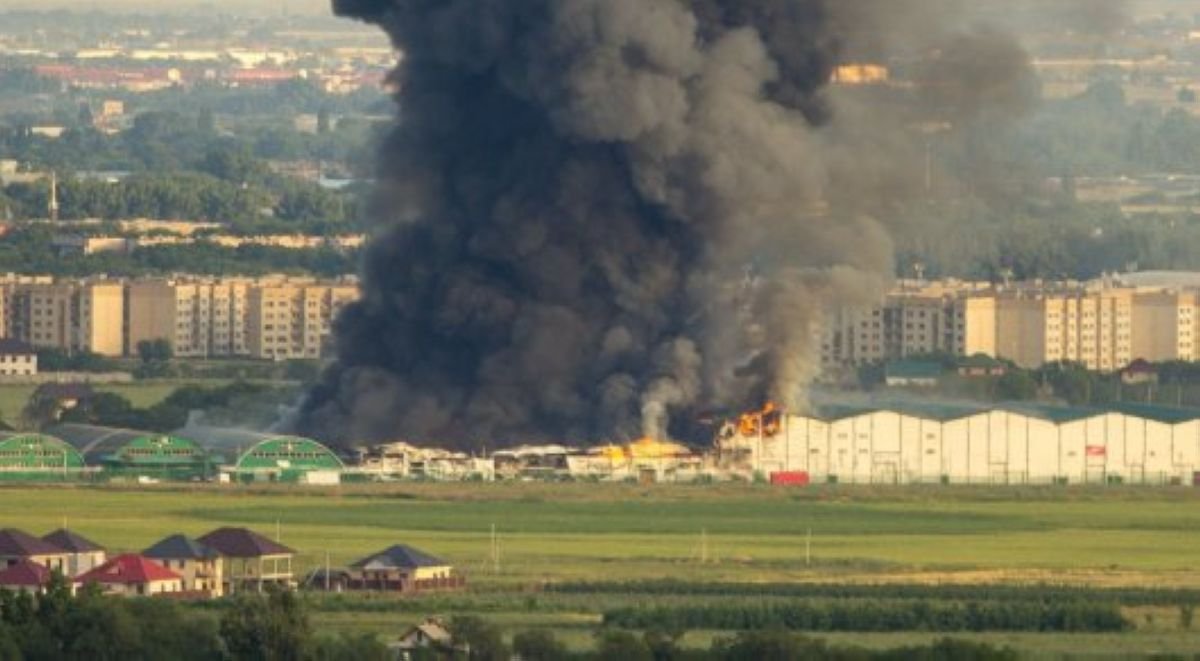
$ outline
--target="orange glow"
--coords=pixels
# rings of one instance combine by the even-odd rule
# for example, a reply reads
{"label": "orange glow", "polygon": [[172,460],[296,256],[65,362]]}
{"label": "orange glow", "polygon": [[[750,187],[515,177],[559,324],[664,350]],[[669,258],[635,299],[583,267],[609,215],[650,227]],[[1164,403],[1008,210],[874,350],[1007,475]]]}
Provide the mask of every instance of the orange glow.
{"label": "orange glow", "polygon": [[836,67],[833,77],[833,83],[847,85],[869,85],[887,83],[890,79],[890,72],[886,66],[872,64],[849,64]]}
{"label": "orange glow", "polygon": [[756,437],[760,435],[767,437],[775,436],[781,431],[782,419],[782,412],[774,402],[768,402],[762,410],[746,413],[739,418],[738,431],[744,437]]}
{"label": "orange glow", "polygon": [[680,444],[667,441],[661,441],[646,437],[633,442],[626,446],[609,445],[598,448],[594,451],[604,458],[614,462],[630,460],[663,459],[692,456],[691,450]]}

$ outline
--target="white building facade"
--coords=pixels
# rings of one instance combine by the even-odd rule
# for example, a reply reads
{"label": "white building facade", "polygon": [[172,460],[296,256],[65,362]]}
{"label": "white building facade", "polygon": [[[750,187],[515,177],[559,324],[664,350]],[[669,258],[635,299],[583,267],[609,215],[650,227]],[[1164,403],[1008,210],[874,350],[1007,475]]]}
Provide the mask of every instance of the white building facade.
{"label": "white building facade", "polygon": [[1193,484],[1200,483],[1200,412],[1126,405],[1109,410],[1043,407],[1017,407],[992,409],[846,410],[811,416],[787,415],[774,435],[745,436],[735,432],[718,441],[721,461],[727,466],[765,475],[787,472],[807,473],[811,481],[862,484]]}

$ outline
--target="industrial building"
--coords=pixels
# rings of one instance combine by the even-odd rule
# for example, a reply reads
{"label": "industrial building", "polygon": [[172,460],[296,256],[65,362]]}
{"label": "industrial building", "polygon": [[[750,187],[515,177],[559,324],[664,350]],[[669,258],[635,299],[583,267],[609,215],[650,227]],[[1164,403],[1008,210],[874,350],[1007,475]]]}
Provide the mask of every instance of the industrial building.
{"label": "industrial building", "polygon": [[327,447],[315,440],[294,436],[258,432],[242,429],[210,427],[193,425],[176,431],[173,436],[189,439],[205,450],[219,464],[218,471],[222,478],[230,481],[247,482],[265,481],[274,482],[295,482],[313,484],[337,484],[345,467],[340,458]]}
{"label": "industrial building", "polygon": [[1097,408],[1020,405],[993,407],[922,404],[874,408],[828,407],[809,415],[748,416],[739,424],[728,425],[717,442],[718,463],[727,468],[765,475],[798,473],[815,482],[902,484],[1200,484],[1200,410],[1128,404]]}
{"label": "industrial building", "polygon": [[61,424],[50,428],[48,432],[65,441],[79,452],[88,466],[103,468],[106,474],[146,477],[175,480],[187,480],[211,477],[215,471],[214,464],[205,450],[189,439],[159,433],[79,424]]}
{"label": "industrial building", "polygon": [[48,481],[79,478],[85,467],[85,462],[81,454],[72,446],[57,438],[42,434],[28,433],[0,432],[0,480]]}

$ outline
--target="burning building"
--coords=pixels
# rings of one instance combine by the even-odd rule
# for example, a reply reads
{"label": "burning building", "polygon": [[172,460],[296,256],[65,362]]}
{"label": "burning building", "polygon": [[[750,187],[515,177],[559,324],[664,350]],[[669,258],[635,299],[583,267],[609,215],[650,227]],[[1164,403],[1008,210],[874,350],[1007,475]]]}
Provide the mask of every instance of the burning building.
{"label": "burning building", "polygon": [[[828,87],[840,63],[885,62],[893,49],[940,40],[956,45],[945,62],[974,62],[974,35],[957,36],[941,3],[933,0],[513,0],[334,0],[336,12],[380,25],[405,55],[393,77],[403,116],[381,148],[376,238],[366,252],[362,300],[346,310],[337,324],[337,361],[309,394],[296,424],[308,434],[349,444],[390,438],[447,439],[462,447],[646,437],[657,441],[698,435],[690,422],[701,408],[749,409],[771,400],[789,410],[805,410],[805,389],[820,367],[820,319],[834,308],[877,300],[892,272],[892,243],[881,219],[898,194],[896,162],[913,154],[890,151],[895,118],[830,97]],[[1009,88],[961,76],[948,65],[941,70],[964,113],[979,107],[969,89],[985,89],[993,102]],[[876,80],[885,72],[862,65],[853,75]],[[1021,63],[985,70],[1010,77]],[[840,113],[850,117],[850,128],[838,129]]]}

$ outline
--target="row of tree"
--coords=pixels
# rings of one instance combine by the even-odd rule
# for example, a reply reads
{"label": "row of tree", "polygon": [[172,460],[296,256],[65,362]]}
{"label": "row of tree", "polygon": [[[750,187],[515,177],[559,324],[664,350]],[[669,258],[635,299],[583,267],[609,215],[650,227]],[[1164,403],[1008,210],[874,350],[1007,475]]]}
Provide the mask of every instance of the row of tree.
{"label": "row of tree", "polygon": [[1099,588],[1059,585],[1000,585],[992,584],[932,585],[910,584],[870,585],[832,583],[757,583],[695,582],[671,580],[628,582],[566,582],[547,586],[548,591],[566,594],[598,595],[603,594],[654,596],[708,596],[719,597],[857,599],[972,601],[989,602],[1014,601],[1052,603],[1090,602],[1117,603],[1123,606],[1174,606],[1200,603],[1200,590],[1184,589],[1126,587],[1116,588]]}
{"label": "row of tree", "polygon": [[654,628],[641,632],[607,628],[596,631],[593,650],[575,653],[547,630],[528,630],[515,633],[509,646],[498,627],[476,617],[454,617],[449,624],[452,640],[446,648],[417,651],[412,658],[439,661],[446,659],[467,659],[473,661],[507,661],[513,657],[527,661],[556,661],[573,659],[604,661],[840,661],[1009,661],[1018,658],[1014,651],[966,641],[943,639],[928,645],[917,645],[888,650],[868,650],[851,647],[830,646],[824,641],[782,631],[750,631],[731,636],[716,638],[708,649],[687,647],[683,643],[685,630]]}
{"label": "row of tree", "polygon": [[974,631],[1101,632],[1123,631],[1131,627],[1115,604],[1091,601],[1054,602],[1026,601],[985,602],[981,601],[956,602],[920,600],[887,601],[881,600],[836,600],[757,605],[699,605],[646,608],[632,607],[610,610],[603,615],[605,624],[622,628],[641,629],[657,628],[668,629],[762,630],[777,629],[804,631],[918,631],[951,632]]}
{"label": "row of tree", "polygon": [[255,276],[273,273],[303,274],[329,278],[355,274],[358,270],[359,251],[325,247],[310,249],[293,249],[273,246],[247,245],[228,247],[201,241],[188,245],[167,245],[139,248],[131,253],[117,252],[104,252],[64,259],[53,245],[53,229],[43,224],[17,227],[0,237],[0,271],[30,274],[44,274],[62,277],[83,277],[99,274],[121,277],[134,277],[181,273],[205,275],[232,275]]}

